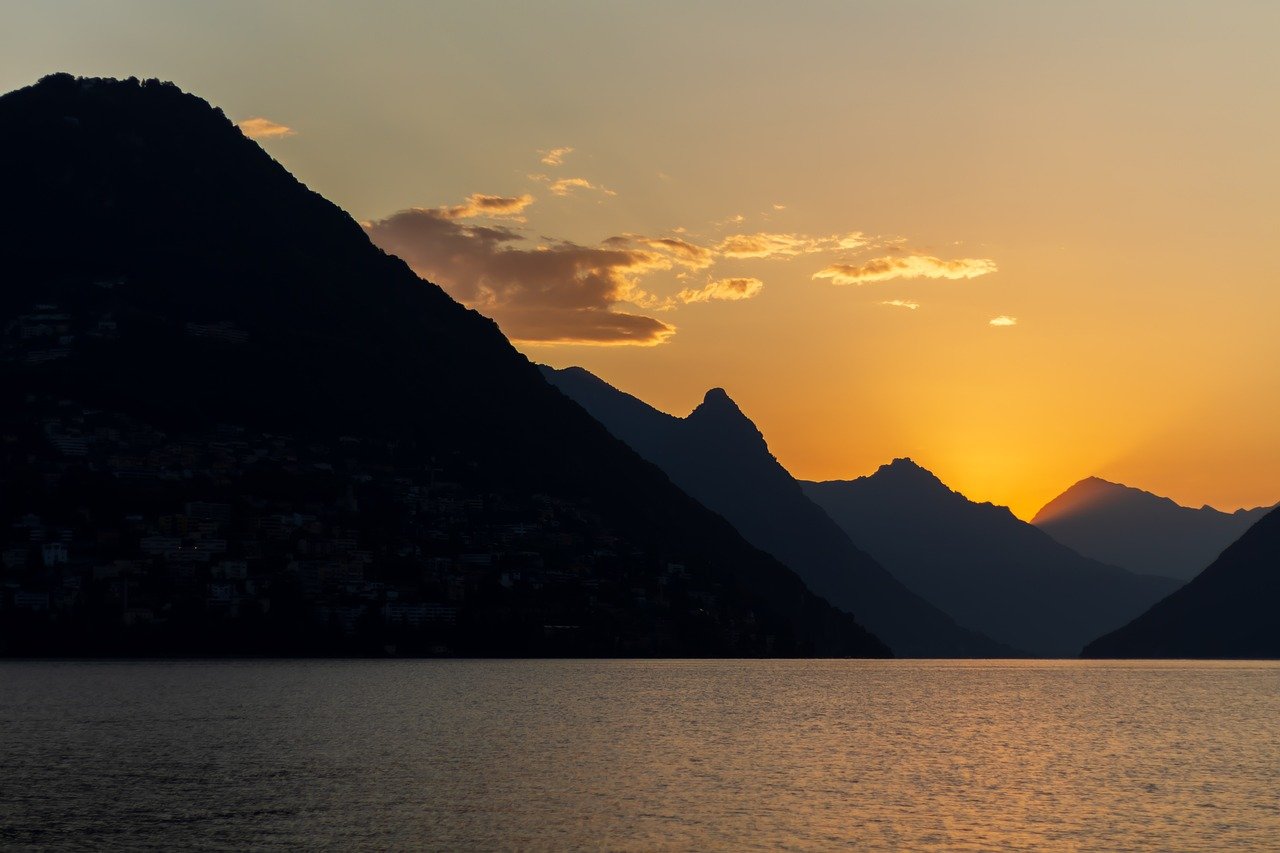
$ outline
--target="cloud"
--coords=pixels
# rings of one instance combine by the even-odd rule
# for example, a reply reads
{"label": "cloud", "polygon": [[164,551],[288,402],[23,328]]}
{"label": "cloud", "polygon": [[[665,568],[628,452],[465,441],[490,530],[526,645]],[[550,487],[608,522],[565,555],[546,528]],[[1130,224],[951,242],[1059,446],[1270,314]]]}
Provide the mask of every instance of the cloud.
{"label": "cloud", "polygon": [[758,295],[763,289],[763,282],[757,278],[739,277],[710,281],[700,289],[684,289],[677,294],[677,298],[684,303],[705,302],[716,300],[734,301],[749,299]]}
{"label": "cloud", "polygon": [[557,166],[562,164],[566,156],[576,150],[572,147],[560,147],[538,152],[544,155],[539,162],[547,165]]}
{"label": "cloud", "polygon": [[561,197],[567,196],[580,189],[595,191],[611,196],[616,196],[616,192],[600,185],[593,184],[585,178],[575,177],[552,180],[549,176],[542,174],[531,174],[527,177],[533,180],[545,183],[552,194]]}
{"label": "cloud", "polygon": [[439,210],[412,209],[363,225],[374,244],[402,258],[419,275],[437,283],[458,300],[494,318],[512,340],[531,343],[662,344],[676,329],[658,319],[615,308],[621,303],[644,304],[654,299],[639,287],[638,278],[651,271],[672,268],[673,262],[669,255],[642,248],[609,245],[593,247],[564,242],[529,247],[522,235],[502,225],[467,225]]}
{"label": "cloud", "polygon": [[252,139],[268,139],[285,137],[295,135],[294,129],[262,117],[251,117],[238,122],[237,125],[244,135]]}
{"label": "cloud", "polygon": [[997,271],[996,263],[989,259],[971,259],[942,260],[935,257],[919,255],[907,255],[899,257],[883,257],[870,260],[860,265],[848,264],[833,264],[816,273],[811,277],[830,279],[837,285],[860,284],[885,281],[898,278],[969,279]]}
{"label": "cloud", "polygon": [[1006,315],[1000,315],[990,320],[988,325],[998,327],[1007,327],[1017,325],[1017,318]]}
{"label": "cloud", "polygon": [[896,299],[883,301],[878,304],[882,305],[903,308],[911,310],[916,310],[921,306],[918,302],[911,300]]}
{"label": "cloud", "polygon": [[770,233],[763,232],[752,234],[737,234],[726,237],[717,245],[717,251],[729,258],[756,258],[789,257],[826,251],[843,250],[853,250],[866,245],[867,238],[860,232],[852,232],[821,237],[790,233]]}
{"label": "cloud", "polygon": [[536,200],[529,194],[513,197],[489,195],[474,193],[469,196],[463,205],[435,208],[434,212],[446,219],[461,219],[481,216],[498,219],[502,218],[524,220],[520,213]]}
{"label": "cloud", "polygon": [[[624,234],[606,239],[603,244],[613,247],[640,246],[660,252],[669,257],[673,264],[690,269],[704,269],[715,263],[716,255],[712,250],[698,245],[679,237],[653,237],[630,234]],[[676,228],[677,232],[684,230]]]}

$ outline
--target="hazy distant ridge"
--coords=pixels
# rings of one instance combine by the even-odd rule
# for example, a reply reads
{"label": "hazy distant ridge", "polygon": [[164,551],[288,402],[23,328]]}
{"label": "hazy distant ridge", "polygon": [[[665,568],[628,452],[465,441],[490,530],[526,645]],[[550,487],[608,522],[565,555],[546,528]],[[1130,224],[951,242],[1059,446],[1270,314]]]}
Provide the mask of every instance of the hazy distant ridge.
{"label": "hazy distant ridge", "polygon": [[1197,509],[1180,506],[1171,499],[1092,476],[1077,483],[1044,506],[1030,522],[1060,542],[1089,557],[1141,573],[1166,575],[1186,580],[1195,576],[1227,547],[1269,511],[1269,506],[1224,513],[1207,505]]}
{"label": "hazy distant ridge", "polygon": [[975,503],[944,485],[936,476],[908,459],[898,459],[868,476],[853,480],[805,484],[806,492],[899,579],[962,622],[1004,642],[1046,656],[1076,655],[1083,644],[1100,632],[1123,623],[1178,586],[1173,579],[1138,575],[1085,558],[1014,516],[1006,507]]}

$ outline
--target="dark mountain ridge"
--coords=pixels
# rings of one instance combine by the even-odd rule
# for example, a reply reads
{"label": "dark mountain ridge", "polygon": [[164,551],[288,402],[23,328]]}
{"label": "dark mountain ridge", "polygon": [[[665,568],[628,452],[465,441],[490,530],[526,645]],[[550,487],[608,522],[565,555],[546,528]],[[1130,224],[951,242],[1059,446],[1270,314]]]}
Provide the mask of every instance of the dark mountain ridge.
{"label": "dark mountain ridge", "polygon": [[2,259],[0,376],[0,476],[11,485],[0,498],[5,554],[0,649],[13,653],[344,653],[391,649],[450,654],[881,655],[888,651],[852,619],[813,595],[793,573],[753,547],[550,387],[490,322],[374,247],[351,217],[297,181],[210,105],[170,84],[54,76],[0,98],[0,255]]}
{"label": "dark mountain ridge", "polygon": [[976,503],[947,487],[933,474],[905,457],[881,467],[872,475],[853,480],[803,484],[806,493],[874,557],[906,585],[963,623],[1001,641],[1043,656],[1075,656],[1083,645],[1109,626],[1120,626],[1178,585],[1173,579],[1139,575],[1086,558],[1050,538],[1046,533],[1016,518],[1006,507]]}
{"label": "dark mountain ridge", "polygon": [[1030,522],[1064,544],[1092,558],[1141,573],[1160,574],[1187,580],[1195,576],[1227,547],[1268,512],[1270,506],[1225,513],[1207,505],[1197,509],[1181,506],[1171,499],[1091,476],[1077,483],[1044,506]]}
{"label": "dark mountain ridge", "polygon": [[1280,658],[1280,547],[1280,510],[1272,510],[1256,523],[1195,578],[1125,626],[1093,641],[1082,651],[1085,658],[1192,658],[1263,659]]}
{"label": "dark mountain ridge", "polygon": [[798,482],[773,457],[762,434],[723,389],[713,388],[685,419],[663,413],[580,368],[542,368],[549,380],[603,423],[615,435],[665,471],[675,484],[734,524],[746,539],[796,571],[813,590],[855,615],[900,655],[917,657],[1006,656],[1018,653],[958,624],[951,617],[912,592],[857,547],[826,513],[805,496]]}

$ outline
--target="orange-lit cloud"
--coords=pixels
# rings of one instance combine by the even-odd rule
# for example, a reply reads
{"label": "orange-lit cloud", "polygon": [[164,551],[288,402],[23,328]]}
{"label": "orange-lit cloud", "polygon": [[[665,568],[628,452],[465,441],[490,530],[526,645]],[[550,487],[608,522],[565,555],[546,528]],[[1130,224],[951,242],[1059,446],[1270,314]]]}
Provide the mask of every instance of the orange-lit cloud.
{"label": "orange-lit cloud", "polygon": [[509,197],[474,193],[469,196],[463,205],[436,208],[434,212],[447,219],[459,219],[483,216],[488,218],[503,219],[522,219],[521,212],[536,200],[532,195],[526,194],[515,197]]}
{"label": "orange-lit cloud", "polygon": [[552,194],[561,197],[567,196],[578,190],[596,191],[608,196],[616,196],[616,192],[603,186],[595,184],[584,178],[575,177],[552,180],[549,176],[541,174],[532,174],[527,177],[533,180],[545,183]]}
{"label": "orange-lit cloud", "polygon": [[911,310],[915,310],[919,308],[920,304],[913,300],[896,299],[883,301],[878,304],[886,306],[905,308]]}
{"label": "orange-lit cloud", "polygon": [[[692,269],[704,269],[715,263],[716,255],[712,250],[679,237],[653,237],[630,234],[625,234],[606,239],[603,244],[611,247],[642,246],[663,253],[672,259],[673,264]],[[674,229],[678,232],[684,229]]]}
{"label": "orange-lit cloud", "polygon": [[616,309],[621,302],[642,303],[653,299],[638,287],[637,279],[645,273],[672,267],[670,257],[646,249],[581,246],[567,241],[527,248],[522,235],[502,225],[465,225],[441,210],[413,209],[363,225],[374,244],[402,258],[419,275],[438,284],[458,300],[494,318],[512,340],[535,343],[660,344],[675,332],[674,327],[654,318]]}
{"label": "orange-lit cloud", "polygon": [[576,150],[572,147],[558,147],[546,151],[538,152],[543,154],[540,162],[546,165],[558,166],[562,164],[566,156]]}
{"label": "orange-lit cloud", "polygon": [[788,257],[825,251],[856,249],[866,245],[866,237],[860,231],[821,237],[790,233],[762,233],[739,234],[727,236],[717,247],[718,252],[729,258],[755,258]]}
{"label": "orange-lit cloud", "polygon": [[838,285],[861,284],[885,281],[898,278],[969,279],[998,271],[995,262],[989,259],[971,259],[942,260],[935,257],[919,255],[908,255],[900,257],[883,257],[870,260],[860,265],[848,264],[836,264],[826,267],[811,277],[829,279]]}
{"label": "orange-lit cloud", "polygon": [[989,325],[997,327],[1007,327],[1017,325],[1017,318],[1006,315],[1000,315],[990,320]]}
{"label": "orange-lit cloud", "polygon": [[677,298],[684,303],[705,302],[716,300],[735,301],[753,298],[761,292],[764,285],[760,279],[748,277],[737,277],[709,281],[704,287],[697,289],[684,289],[677,294]]}
{"label": "orange-lit cloud", "polygon": [[294,129],[262,117],[251,117],[238,122],[237,125],[244,135],[252,139],[268,139],[285,137],[295,135]]}
{"label": "orange-lit cloud", "polygon": [[818,251],[814,239],[799,235],[783,234],[757,233],[732,235],[724,239],[716,249],[729,258],[761,258],[783,256],[793,256]]}

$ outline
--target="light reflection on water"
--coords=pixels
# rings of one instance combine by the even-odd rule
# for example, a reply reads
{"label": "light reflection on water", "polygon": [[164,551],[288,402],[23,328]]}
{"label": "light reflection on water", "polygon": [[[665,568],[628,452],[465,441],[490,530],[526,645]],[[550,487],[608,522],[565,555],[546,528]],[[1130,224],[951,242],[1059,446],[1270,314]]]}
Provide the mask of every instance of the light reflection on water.
{"label": "light reflection on water", "polygon": [[1280,664],[1179,662],[725,661],[292,661],[284,662],[0,663],[0,845],[145,849],[256,847],[555,849],[1005,849],[1276,849],[1280,843]]}

